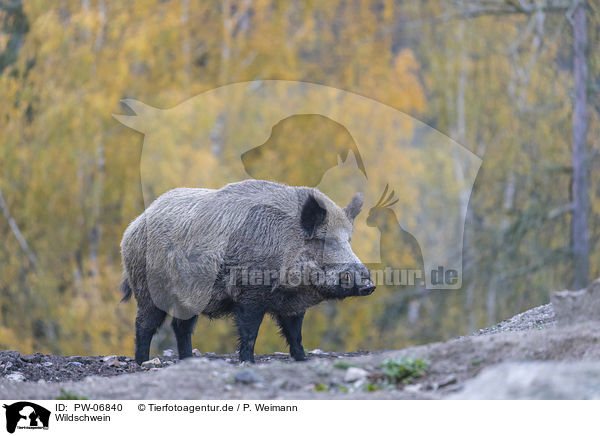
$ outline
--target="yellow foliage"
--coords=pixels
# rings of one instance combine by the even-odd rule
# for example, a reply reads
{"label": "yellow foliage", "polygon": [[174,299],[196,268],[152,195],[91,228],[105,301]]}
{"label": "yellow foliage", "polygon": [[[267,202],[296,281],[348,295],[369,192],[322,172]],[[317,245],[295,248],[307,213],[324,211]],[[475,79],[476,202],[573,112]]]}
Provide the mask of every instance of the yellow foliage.
{"label": "yellow foliage", "polygon": [[[22,2],[29,29],[15,58],[0,74],[0,191],[38,261],[31,265],[4,217],[0,216],[0,348],[75,354],[132,354],[135,304],[119,304],[120,261],[119,241],[128,223],[143,210],[146,190],[154,197],[183,178],[199,185],[221,186],[233,176],[229,170],[246,138],[261,136],[255,121],[240,114],[223,133],[225,148],[220,154],[188,141],[197,132],[212,131],[220,109],[218,102],[177,129],[154,126],[153,140],[163,145],[152,160],[145,160],[141,171],[160,175],[155,183],[139,188],[142,135],[120,125],[110,114],[124,112],[118,101],[131,97],[155,107],[172,108],[198,94],[233,82],[274,79],[317,83],[363,95],[424,120],[485,159],[470,204],[468,228],[471,298],[462,291],[430,294],[418,301],[391,287],[381,287],[372,297],[322,305],[306,314],[305,347],[326,349],[391,348],[452,336],[547,300],[547,290],[566,287],[570,272],[569,260],[560,251],[569,244],[567,215],[547,221],[548,210],[568,202],[570,158],[570,72],[556,66],[570,49],[559,39],[546,41],[539,54],[528,36],[517,51],[510,47],[528,24],[524,16],[467,20],[430,20],[451,14],[448,2],[344,1],[281,2],[269,0],[238,2],[228,11],[218,1],[190,2],[186,12],[182,2],[158,0],[128,2],[62,1],[51,7],[45,0]],[[389,133],[390,118],[373,119],[363,108],[340,106],[344,116],[366,126],[380,147],[364,157],[369,173],[368,197],[377,197],[386,184],[399,190],[406,179],[422,179],[429,186],[406,190],[398,204],[404,222],[416,227],[419,217],[410,206],[420,202],[420,191],[455,176],[455,168],[442,162],[444,156],[431,154],[441,171],[429,175],[417,152],[408,151],[397,160],[375,159],[374,154],[394,156],[397,145],[413,138],[415,123],[407,116],[389,141],[382,140],[382,131]],[[309,156],[324,146],[287,130],[282,136],[300,138],[277,146],[280,153],[267,154],[265,160],[283,165],[289,184],[304,181],[316,171],[314,164],[298,165],[290,152],[302,144]],[[193,344],[203,351],[233,352],[235,333],[230,320],[199,321]],[[599,275],[599,171],[590,171],[591,197],[592,275]],[[264,322],[257,346],[258,353],[285,349],[273,321]],[[324,175],[324,183],[339,188],[331,194],[347,199],[359,187],[344,183],[351,169]],[[345,148],[349,138],[341,129],[321,133],[335,151]],[[598,138],[598,115],[591,114],[589,137]],[[356,229],[367,239],[380,237],[377,228]],[[264,107],[263,119],[271,119],[282,107]],[[536,60],[526,75],[514,73],[531,58]],[[0,51],[7,50],[10,35],[0,31]],[[440,206],[433,202],[420,204],[421,214]],[[395,253],[398,264],[414,261],[404,253]],[[510,181],[516,185],[511,204],[506,205]],[[597,52],[592,52],[591,75],[597,74]],[[371,246],[354,246],[357,252],[373,255]],[[527,280],[511,273],[531,267]],[[238,105],[240,96],[230,95],[229,103]],[[417,319],[409,321],[408,311],[416,309]],[[459,114],[459,99],[464,98],[464,114]]]}

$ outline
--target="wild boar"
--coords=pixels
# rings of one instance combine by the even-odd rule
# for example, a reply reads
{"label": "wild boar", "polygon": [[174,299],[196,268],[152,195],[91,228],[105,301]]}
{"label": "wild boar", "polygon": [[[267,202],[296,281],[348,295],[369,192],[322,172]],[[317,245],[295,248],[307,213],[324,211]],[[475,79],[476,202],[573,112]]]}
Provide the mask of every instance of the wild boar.
{"label": "wild boar", "polygon": [[259,327],[265,314],[273,315],[289,345],[291,356],[296,360],[305,360],[301,331],[304,314],[308,308],[325,300],[371,295],[375,289],[368,270],[351,250],[350,241],[354,220],[362,206],[362,194],[356,194],[344,209],[337,206],[332,200],[315,188],[289,186],[262,180],[248,180],[230,184],[216,190],[183,188],[173,189],[160,196],[126,228],[121,244],[124,278],[121,288],[124,301],[134,294],[138,306],[135,324],[135,358],[138,364],[148,359],[151,339],[169,312],[173,317],[172,323],[180,359],[190,357],[192,353],[191,336],[199,313],[212,318],[232,314],[239,333],[239,360],[254,362],[254,347]]}

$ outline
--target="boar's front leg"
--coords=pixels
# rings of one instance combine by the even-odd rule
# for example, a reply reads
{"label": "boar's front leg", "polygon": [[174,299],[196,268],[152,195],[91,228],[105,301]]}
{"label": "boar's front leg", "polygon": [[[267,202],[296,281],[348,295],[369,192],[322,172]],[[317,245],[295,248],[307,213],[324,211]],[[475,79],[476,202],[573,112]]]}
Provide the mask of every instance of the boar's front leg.
{"label": "boar's front leg", "polygon": [[277,315],[276,318],[281,330],[287,341],[290,347],[290,355],[297,361],[301,361],[306,360],[304,349],[302,343],[302,337],[301,332],[304,315],[304,313],[300,313],[302,314],[291,316]]}
{"label": "boar's front leg", "polygon": [[254,348],[259,328],[264,316],[264,310],[258,307],[251,305],[240,305],[242,304],[233,306],[233,311],[239,335],[239,358],[241,362],[245,361],[254,363]]}

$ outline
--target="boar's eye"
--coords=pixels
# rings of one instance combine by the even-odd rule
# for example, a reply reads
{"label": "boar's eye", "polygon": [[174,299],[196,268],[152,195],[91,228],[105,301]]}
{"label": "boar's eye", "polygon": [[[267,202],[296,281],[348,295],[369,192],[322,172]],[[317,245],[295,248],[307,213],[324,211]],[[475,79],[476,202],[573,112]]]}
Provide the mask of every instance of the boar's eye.
{"label": "boar's eye", "polygon": [[340,241],[336,238],[325,238],[324,241],[325,245],[329,248],[328,249],[336,250],[340,248]]}

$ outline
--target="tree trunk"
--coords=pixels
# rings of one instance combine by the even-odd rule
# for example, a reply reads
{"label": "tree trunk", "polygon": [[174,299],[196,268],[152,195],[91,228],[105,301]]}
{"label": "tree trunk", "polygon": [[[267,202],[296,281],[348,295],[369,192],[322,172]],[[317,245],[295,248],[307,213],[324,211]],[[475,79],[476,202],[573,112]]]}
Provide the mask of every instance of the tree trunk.
{"label": "tree trunk", "polygon": [[[95,167],[92,174],[92,190],[91,195],[92,199],[91,210],[91,214],[92,226],[88,235],[90,246],[90,251],[89,255],[90,263],[90,268],[89,272],[91,277],[96,278],[99,276],[99,249],[102,233],[102,205],[104,189],[105,173],[105,158],[104,135],[99,132],[95,149]],[[107,7],[104,0],[98,0],[98,15],[100,22],[99,30],[94,43],[94,51],[98,59],[104,42],[107,18]],[[93,75],[97,70],[98,60],[92,65]],[[99,131],[103,127],[99,124]]]}
{"label": "tree trunk", "polygon": [[585,287],[589,280],[589,240],[588,217],[589,202],[588,191],[588,181],[586,157],[587,117],[586,97],[587,75],[586,53],[587,39],[585,1],[580,1],[576,6],[572,23],[574,36],[574,99],[573,122],[573,145],[572,149],[573,179],[572,187],[573,211],[571,225],[573,256],[573,268],[574,272],[573,289],[579,289]]}

